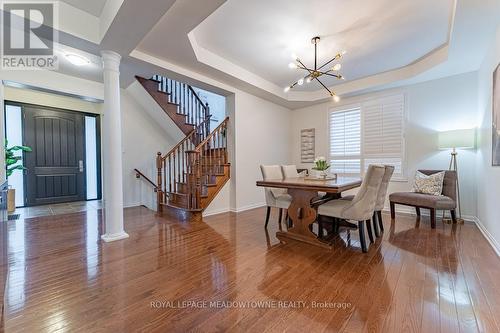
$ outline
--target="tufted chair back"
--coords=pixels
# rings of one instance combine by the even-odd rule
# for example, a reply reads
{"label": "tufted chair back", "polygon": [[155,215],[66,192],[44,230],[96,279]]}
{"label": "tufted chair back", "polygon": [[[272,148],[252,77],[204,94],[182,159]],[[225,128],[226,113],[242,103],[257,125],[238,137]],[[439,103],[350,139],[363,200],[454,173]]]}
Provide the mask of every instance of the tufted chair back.
{"label": "tufted chair back", "polygon": [[385,167],[381,165],[369,165],[369,166],[359,190],[352,200],[350,204],[345,207],[342,212],[342,218],[360,221],[368,220],[372,217],[377,201],[377,197],[385,171]]}

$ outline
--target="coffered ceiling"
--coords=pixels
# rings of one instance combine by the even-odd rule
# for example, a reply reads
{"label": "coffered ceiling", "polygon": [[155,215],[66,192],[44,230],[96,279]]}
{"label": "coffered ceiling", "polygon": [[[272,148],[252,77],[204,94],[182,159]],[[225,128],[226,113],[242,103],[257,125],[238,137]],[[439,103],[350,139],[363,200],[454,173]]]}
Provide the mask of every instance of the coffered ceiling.
{"label": "coffered ceiling", "polygon": [[[422,0],[416,1],[404,0],[400,1],[386,0],[328,0],[291,1],[287,0],[229,0],[193,30],[198,46],[283,88],[304,75],[304,71],[290,70],[287,66],[292,59],[290,55],[295,54],[307,65],[313,66],[313,46],[310,41],[316,34],[322,38],[319,44],[319,64],[329,60],[340,50],[348,51],[342,62],[343,66],[342,73],[348,80],[354,80],[402,67],[414,62],[447,43],[454,5],[454,0]],[[317,83],[305,84],[297,89],[312,91],[319,88]],[[323,81],[330,86],[343,82],[333,78],[324,78]]]}
{"label": "coffered ceiling", "polygon": [[106,2],[106,0],[59,0],[86,12],[94,16],[99,17],[101,14],[104,6]]}

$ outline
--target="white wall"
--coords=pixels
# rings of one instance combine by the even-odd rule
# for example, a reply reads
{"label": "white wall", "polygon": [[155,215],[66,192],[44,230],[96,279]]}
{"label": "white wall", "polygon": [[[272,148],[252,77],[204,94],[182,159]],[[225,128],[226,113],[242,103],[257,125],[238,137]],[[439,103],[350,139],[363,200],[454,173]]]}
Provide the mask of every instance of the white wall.
{"label": "white wall", "polygon": [[134,168],[138,169],[156,183],[156,177],[157,173],[156,164],[156,156],[157,152],[167,153],[177,142],[172,141],[159,124],[150,117],[147,111],[136,102],[127,91],[122,89],[121,94],[122,120],[123,169],[123,180],[124,204],[126,207],[142,205],[146,205],[148,208],[156,210],[156,197],[151,186],[143,180],[135,178]]}
{"label": "white wall", "polygon": [[260,164],[288,164],[291,159],[290,149],[291,129],[291,117],[290,110],[250,94],[238,90],[232,96],[228,97],[228,114],[230,118],[229,141],[229,152],[232,165],[231,172],[231,181],[223,189],[207,209],[205,215],[231,210],[236,212],[261,206],[265,204],[265,198],[263,189],[256,186],[256,181],[261,179]]}
{"label": "white wall", "polygon": [[257,187],[255,182],[261,179],[260,164],[288,164],[291,157],[290,153],[291,123],[290,110],[244,92],[239,92],[236,96],[235,132],[236,164],[236,209],[241,210],[258,205],[263,205],[265,201],[263,188]]}
{"label": "white wall", "polygon": [[[389,188],[389,192],[411,190],[413,177],[416,169],[447,169],[449,164],[450,152],[438,150],[437,133],[446,130],[475,127],[477,123],[476,109],[477,105],[477,73],[473,72],[390,90],[343,99],[339,104],[327,103],[293,111],[292,124],[292,156],[294,163],[310,169],[312,164],[300,164],[300,130],[306,128],[316,128],[316,155],[328,156],[328,139],[327,124],[328,110],[333,107],[340,107],[345,106],[376,97],[397,93],[404,93],[406,97],[407,113],[406,136],[406,153],[407,175],[408,180],[404,182],[392,182]],[[462,201],[462,214],[468,216],[476,216],[475,173],[475,152],[472,150],[459,152],[459,159],[460,181]]]}
{"label": "white wall", "polygon": [[476,172],[477,190],[478,224],[494,247],[500,256],[500,225],[499,221],[500,217],[499,203],[500,193],[500,167],[492,167],[492,93],[493,71],[500,62],[500,26],[496,33],[496,38],[492,41],[492,45],[485,58],[481,66],[478,76],[479,80],[478,89],[478,120],[480,127],[478,139],[477,167]]}

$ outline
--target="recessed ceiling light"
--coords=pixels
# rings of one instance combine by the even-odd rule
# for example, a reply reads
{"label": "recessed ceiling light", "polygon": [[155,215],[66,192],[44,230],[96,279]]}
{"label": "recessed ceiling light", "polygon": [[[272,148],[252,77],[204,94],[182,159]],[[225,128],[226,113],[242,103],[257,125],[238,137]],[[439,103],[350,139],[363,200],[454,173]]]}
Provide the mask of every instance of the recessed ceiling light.
{"label": "recessed ceiling light", "polygon": [[90,64],[90,60],[87,58],[83,56],[77,54],[71,53],[67,53],[69,54],[65,54],[65,56],[69,62],[76,66],[84,66]]}

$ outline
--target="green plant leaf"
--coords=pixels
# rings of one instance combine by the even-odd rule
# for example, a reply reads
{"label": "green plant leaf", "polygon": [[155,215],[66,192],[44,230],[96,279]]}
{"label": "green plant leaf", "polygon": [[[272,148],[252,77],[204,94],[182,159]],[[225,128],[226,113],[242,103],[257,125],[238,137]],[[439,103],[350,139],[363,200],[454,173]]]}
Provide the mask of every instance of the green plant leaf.
{"label": "green plant leaf", "polygon": [[32,152],[32,149],[30,147],[24,146],[14,146],[12,147],[7,149],[7,151],[11,151],[11,152],[15,151],[19,151],[20,150],[26,152]]}
{"label": "green plant leaf", "polygon": [[26,152],[32,152],[32,148],[25,146],[14,146],[9,148],[8,145],[8,140],[5,140],[5,157],[7,169],[7,175],[8,177],[12,175],[15,170],[23,170],[27,169],[22,165],[22,156],[17,156],[13,153],[17,151]]}

